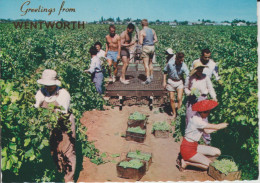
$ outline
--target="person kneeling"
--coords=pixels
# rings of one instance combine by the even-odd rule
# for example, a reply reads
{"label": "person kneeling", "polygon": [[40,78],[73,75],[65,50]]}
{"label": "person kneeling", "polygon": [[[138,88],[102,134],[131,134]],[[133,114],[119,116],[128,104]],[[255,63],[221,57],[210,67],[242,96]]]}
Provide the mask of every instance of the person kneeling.
{"label": "person kneeling", "polygon": [[221,129],[225,128],[229,125],[227,123],[213,124],[208,123],[204,120],[209,116],[211,110],[219,104],[215,101],[211,100],[204,100],[194,104],[192,107],[192,110],[197,112],[193,117],[189,119],[189,123],[185,131],[185,135],[183,139],[182,143],[180,147],[180,152],[181,156],[177,160],[177,164],[181,172],[184,169],[189,165],[197,167],[202,169],[207,170],[211,161],[207,156],[219,156],[222,152],[217,148],[205,145],[199,145],[198,142],[202,136],[203,132],[210,133],[214,132]]}

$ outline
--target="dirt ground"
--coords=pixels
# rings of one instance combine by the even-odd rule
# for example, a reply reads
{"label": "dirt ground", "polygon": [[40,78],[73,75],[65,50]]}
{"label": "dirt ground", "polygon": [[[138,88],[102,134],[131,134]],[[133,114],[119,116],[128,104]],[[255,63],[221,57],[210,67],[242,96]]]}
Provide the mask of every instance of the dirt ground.
{"label": "dirt ground", "polygon": [[[128,151],[140,150],[143,152],[147,152],[152,153],[152,163],[149,169],[140,181],[198,181],[215,180],[208,176],[206,171],[190,170],[186,170],[180,173],[176,166],[176,159],[179,152],[180,144],[182,142],[175,142],[171,134],[169,138],[155,138],[153,134],[151,134],[152,124],[157,121],[166,121],[170,124],[172,118],[165,113],[159,113],[159,108],[154,108],[151,112],[147,106],[130,106],[132,107],[125,106],[121,112],[116,106],[114,109],[110,107],[103,111],[97,111],[97,110],[85,112],[81,120],[81,121],[88,129],[87,134],[90,141],[95,141],[95,146],[107,157],[103,158],[109,162],[100,165],[96,165],[90,162],[88,158],[84,158],[83,163],[83,169],[80,173],[78,180],[78,182],[105,182],[109,181],[116,182],[130,182],[135,180],[119,178],[117,176],[116,163],[125,158]],[[124,137],[121,137],[122,134],[125,134],[127,126],[127,120],[130,114],[136,111],[140,112],[149,116],[148,120],[146,136],[144,143],[139,143],[132,141],[126,141]]]}

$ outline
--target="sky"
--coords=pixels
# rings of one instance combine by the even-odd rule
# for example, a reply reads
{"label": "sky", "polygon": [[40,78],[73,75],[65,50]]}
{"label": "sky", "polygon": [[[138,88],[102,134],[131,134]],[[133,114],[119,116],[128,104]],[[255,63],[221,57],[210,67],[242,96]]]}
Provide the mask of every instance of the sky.
{"label": "sky", "polygon": [[[154,21],[158,19],[162,21],[171,21],[175,20],[182,21],[186,20],[189,21],[195,21],[205,19],[219,22],[227,20],[231,21],[235,19],[240,19],[248,21],[257,21],[257,4],[256,0],[4,0],[0,0],[0,19],[32,19],[39,19],[51,21],[52,20],[59,20],[62,18],[69,21],[85,21],[92,22],[90,21],[100,20],[102,16],[105,18],[115,18],[120,17],[120,19],[130,18],[133,20],[138,18],[141,19],[145,18],[149,21]],[[49,9],[56,9],[49,16],[47,12],[29,12],[25,15],[22,15],[26,13],[21,11],[22,6],[26,1],[30,1],[30,4],[25,4],[22,9],[24,11],[29,8],[38,9],[40,6]],[[58,15],[61,5],[63,1],[65,1],[64,8],[74,8],[76,12],[62,12]]]}

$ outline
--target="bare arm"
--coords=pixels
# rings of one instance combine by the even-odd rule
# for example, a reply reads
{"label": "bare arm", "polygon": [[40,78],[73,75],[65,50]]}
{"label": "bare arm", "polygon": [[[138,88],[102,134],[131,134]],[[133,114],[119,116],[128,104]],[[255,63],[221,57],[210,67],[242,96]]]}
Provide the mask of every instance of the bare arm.
{"label": "bare arm", "polygon": [[157,36],[155,31],[153,29],[152,32],[153,30],[154,39],[154,43],[158,42]]}
{"label": "bare arm", "polygon": [[213,124],[209,124],[211,123],[207,124],[204,128],[204,131],[207,133],[211,133],[216,131],[222,129],[226,128],[228,125],[228,123]]}
{"label": "bare arm", "polygon": [[141,29],[139,36],[139,44],[142,45],[143,44],[144,34],[143,36],[143,31]]}
{"label": "bare arm", "polygon": [[107,37],[106,38],[106,43],[105,56],[107,56],[108,49],[109,49]]}
{"label": "bare arm", "polygon": [[167,74],[164,74],[163,79],[163,87],[166,88],[166,82]]}
{"label": "bare arm", "polygon": [[118,51],[119,55],[121,51],[121,39],[119,35],[118,36]]}

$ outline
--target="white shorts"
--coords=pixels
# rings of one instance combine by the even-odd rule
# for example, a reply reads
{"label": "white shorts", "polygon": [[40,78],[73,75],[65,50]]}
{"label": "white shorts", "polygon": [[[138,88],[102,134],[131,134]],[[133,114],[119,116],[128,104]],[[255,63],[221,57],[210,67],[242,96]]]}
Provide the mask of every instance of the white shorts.
{"label": "white shorts", "polygon": [[183,83],[183,81],[182,80],[178,81],[173,81],[173,80],[169,78],[167,81],[168,85],[167,83],[166,88],[168,91],[176,91],[178,89],[183,89],[184,88]]}

